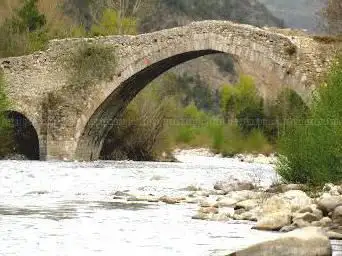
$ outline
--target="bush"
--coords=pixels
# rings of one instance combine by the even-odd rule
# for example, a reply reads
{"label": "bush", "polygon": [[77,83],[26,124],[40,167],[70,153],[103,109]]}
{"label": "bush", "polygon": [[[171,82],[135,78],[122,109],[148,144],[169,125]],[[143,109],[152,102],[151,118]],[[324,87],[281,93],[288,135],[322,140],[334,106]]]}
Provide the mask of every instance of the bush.
{"label": "bush", "polygon": [[71,53],[71,55],[67,58],[65,62],[67,70],[71,71],[69,84],[75,87],[82,87],[92,85],[99,81],[110,81],[113,77],[115,73],[116,65],[116,58],[115,49],[111,46],[107,46],[88,43],[82,43],[76,51]]}
{"label": "bush", "polygon": [[[234,121],[239,114],[244,111],[249,112],[260,109],[262,105],[262,98],[260,97],[253,80],[251,77],[242,75],[237,85],[226,85],[222,87],[221,94],[221,109],[223,117],[226,122],[230,121]],[[245,116],[243,113],[241,117]]]}
{"label": "bush", "polygon": [[129,159],[139,161],[153,161],[162,159],[163,152],[170,156],[173,144],[170,126],[168,120],[175,118],[178,114],[177,105],[175,99],[171,96],[165,99],[160,96],[160,84],[154,83],[143,90],[129,105],[124,112],[121,118],[118,119],[115,125],[106,138],[103,149],[100,156],[105,159]]}
{"label": "bush", "polygon": [[264,124],[262,128],[265,135],[272,143],[276,143],[277,140],[282,132],[284,132],[285,123],[292,120],[302,119],[309,113],[309,109],[300,96],[296,92],[289,88],[285,88],[280,92],[275,100],[268,103],[267,107],[267,111],[265,111],[265,120]]}
{"label": "bush", "polygon": [[20,8],[16,10],[14,16],[4,22],[0,27],[0,57],[18,56],[30,53],[35,51],[44,49],[48,41],[47,31],[45,27],[46,19],[44,15],[39,13],[37,5],[37,0],[26,0]]}
{"label": "bush", "polygon": [[136,34],[137,32],[137,28],[136,19],[132,17],[125,17],[121,18],[119,13],[115,10],[111,9],[106,9],[103,13],[102,17],[99,23],[93,25],[90,32],[92,36],[104,36],[122,34]]}
{"label": "bush", "polygon": [[320,185],[329,182],[337,182],[342,180],[342,147],[341,143],[342,137],[342,129],[341,125],[342,115],[342,58],[339,58],[327,76],[326,83],[317,90],[317,95],[315,98],[310,115],[295,123],[287,126],[285,132],[280,141],[280,153],[284,156],[279,159],[277,171],[283,177],[285,181],[292,182],[307,183],[313,185]]}

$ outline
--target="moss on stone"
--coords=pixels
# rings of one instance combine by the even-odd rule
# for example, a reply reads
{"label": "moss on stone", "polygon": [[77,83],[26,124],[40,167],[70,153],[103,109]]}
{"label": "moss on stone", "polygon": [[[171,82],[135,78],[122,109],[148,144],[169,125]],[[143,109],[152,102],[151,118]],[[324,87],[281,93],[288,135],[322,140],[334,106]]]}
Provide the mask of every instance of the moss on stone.
{"label": "moss on stone", "polygon": [[297,49],[295,45],[291,45],[289,46],[288,46],[285,48],[285,52],[289,55],[291,56],[295,54],[297,51]]}

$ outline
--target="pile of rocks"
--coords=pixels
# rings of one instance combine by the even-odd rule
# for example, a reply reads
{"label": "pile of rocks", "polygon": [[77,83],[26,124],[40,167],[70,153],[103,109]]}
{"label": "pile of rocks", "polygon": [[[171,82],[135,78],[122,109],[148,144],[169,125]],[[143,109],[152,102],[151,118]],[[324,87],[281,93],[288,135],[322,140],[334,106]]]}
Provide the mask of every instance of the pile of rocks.
{"label": "pile of rocks", "polygon": [[300,228],[308,227],[312,226],[321,228],[329,238],[336,239],[342,239],[342,186],[335,186],[331,184],[326,185],[322,192],[318,197],[314,198],[309,197],[303,190],[304,186],[294,184],[288,185],[280,185],[277,189],[273,188],[266,190],[261,190],[248,183],[234,182],[217,182],[214,187],[219,193],[215,196],[211,195],[206,199],[200,201],[198,213],[192,218],[206,220],[242,220],[255,221],[254,229],[272,231],[288,232]]}
{"label": "pile of rocks", "polygon": [[228,181],[220,181],[215,184],[213,190],[204,190],[194,186],[190,186],[182,190],[190,192],[187,196],[181,197],[164,196],[160,197],[151,194],[142,196],[129,195],[128,191],[122,192],[118,191],[113,194],[115,200],[123,200],[129,202],[141,202],[175,204],[185,203],[192,204],[198,204],[199,208],[193,219],[217,221],[242,220],[256,222],[253,228],[259,230],[289,232],[299,228],[312,227],[318,227],[322,229],[326,236],[332,239],[342,239],[342,186],[336,186],[332,184],[327,184],[324,188],[322,192],[315,197],[309,197],[305,191],[305,186],[294,184],[282,185],[274,186],[266,190],[255,186],[249,182],[241,182],[237,180],[232,180]]}
{"label": "pile of rocks", "polygon": [[336,186],[332,184],[327,184],[322,191],[315,196],[310,197],[305,191],[305,186],[296,184],[281,184],[267,189],[259,188],[248,182],[241,182],[237,180],[216,182],[213,190],[206,190],[193,186],[182,189],[190,193],[185,197],[172,197],[166,196],[158,197],[151,194],[146,196],[135,196],[128,193],[128,191],[114,193],[114,199],[130,202],[142,202],[176,204],[184,203],[193,204],[198,204],[199,208],[193,219],[202,220],[218,221],[241,220],[251,221],[255,222],[254,229],[270,231],[278,231],[287,233],[271,240],[260,243],[229,255],[230,256],[260,255],[267,256],[287,256],[291,255],[300,256],[314,255],[321,256],[332,255],[332,249],[329,239],[342,240],[342,186]]}

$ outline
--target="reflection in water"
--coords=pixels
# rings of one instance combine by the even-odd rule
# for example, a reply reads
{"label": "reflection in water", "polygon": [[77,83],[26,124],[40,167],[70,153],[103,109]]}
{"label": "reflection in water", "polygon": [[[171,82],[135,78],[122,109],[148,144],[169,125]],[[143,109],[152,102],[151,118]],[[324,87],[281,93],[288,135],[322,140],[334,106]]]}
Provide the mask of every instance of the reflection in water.
{"label": "reflection in water", "polygon": [[211,189],[215,181],[232,178],[243,180],[259,181],[264,185],[272,183],[275,177],[272,167],[267,165],[242,163],[236,160],[202,157],[198,157],[186,163],[146,163],[124,162],[69,163],[59,162],[26,162],[6,161],[0,162],[0,255],[123,255],[210,256],[220,256],[276,235],[276,234],[251,230],[251,223],[231,221],[227,222],[210,222],[191,219],[197,209],[197,205],[186,204],[170,205],[155,203],[116,201],[112,199],[116,191],[124,191],[134,195],[183,196],[190,193],[183,188],[191,186]]}

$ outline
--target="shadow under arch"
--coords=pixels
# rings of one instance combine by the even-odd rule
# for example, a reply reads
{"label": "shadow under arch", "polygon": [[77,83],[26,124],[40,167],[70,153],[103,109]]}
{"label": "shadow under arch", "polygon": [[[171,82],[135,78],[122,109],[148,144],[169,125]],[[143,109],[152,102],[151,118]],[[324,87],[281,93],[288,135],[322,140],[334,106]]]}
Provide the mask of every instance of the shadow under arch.
{"label": "shadow under arch", "polygon": [[12,138],[9,143],[8,155],[21,155],[25,156],[28,160],[39,160],[40,158],[39,142],[39,138],[36,130],[31,121],[23,114],[19,112],[15,111],[7,111],[2,114],[6,117],[10,124],[10,129],[9,133]]}
{"label": "shadow under arch", "polygon": [[122,82],[98,108],[88,121],[86,126],[79,139],[75,154],[76,159],[81,160],[96,160],[99,158],[104,140],[110,130],[113,126],[115,121],[114,119],[120,114],[138,93],[152,81],[159,76],[170,69],[180,64],[202,56],[224,52],[209,49],[207,50],[203,50],[191,51],[175,55],[152,64]]}

